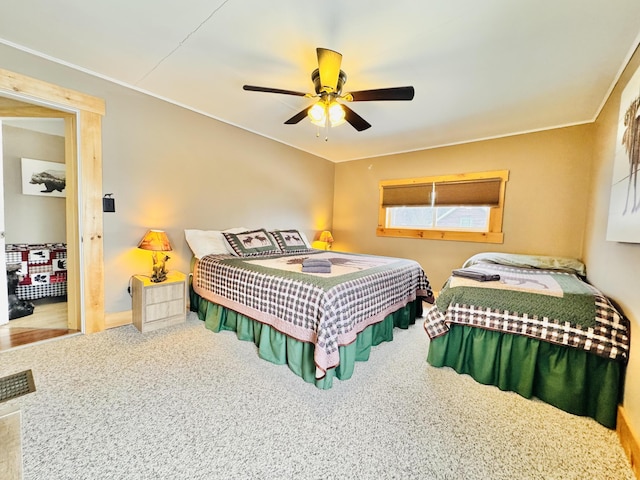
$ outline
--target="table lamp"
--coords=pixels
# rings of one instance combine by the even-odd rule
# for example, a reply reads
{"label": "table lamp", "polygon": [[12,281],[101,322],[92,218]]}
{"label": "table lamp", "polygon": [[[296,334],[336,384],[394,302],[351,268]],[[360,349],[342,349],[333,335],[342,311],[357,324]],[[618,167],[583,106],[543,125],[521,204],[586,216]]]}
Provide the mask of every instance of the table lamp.
{"label": "table lamp", "polygon": [[148,230],[137,247],[144,250],[149,250],[153,252],[152,258],[153,262],[153,270],[150,278],[152,282],[157,283],[165,281],[167,277],[166,262],[170,257],[164,253],[158,254],[158,252],[172,251],[172,248],[168,238],[165,232],[160,230]]}
{"label": "table lamp", "polygon": [[313,242],[312,247],[314,248],[327,250],[331,249],[331,245],[334,240],[331,232],[327,230],[321,232],[318,240]]}

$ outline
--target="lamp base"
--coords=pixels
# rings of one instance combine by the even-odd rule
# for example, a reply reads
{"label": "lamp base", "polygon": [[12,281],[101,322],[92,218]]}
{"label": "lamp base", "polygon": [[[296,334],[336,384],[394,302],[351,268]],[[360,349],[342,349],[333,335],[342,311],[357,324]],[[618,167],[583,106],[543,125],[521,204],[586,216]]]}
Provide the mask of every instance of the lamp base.
{"label": "lamp base", "polygon": [[332,245],[328,242],[321,241],[317,240],[317,241],[312,242],[312,248],[322,250],[330,250]]}
{"label": "lamp base", "polygon": [[166,280],[167,278],[167,272],[163,272],[160,274],[156,275],[155,271],[151,276],[150,278],[151,282],[156,283],[160,283]]}
{"label": "lamp base", "polygon": [[151,282],[158,283],[165,281],[167,279],[167,275],[166,262],[170,257],[162,252],[159,259],[157,252],[153,252],[153,269],[152,274],[150,278]]}

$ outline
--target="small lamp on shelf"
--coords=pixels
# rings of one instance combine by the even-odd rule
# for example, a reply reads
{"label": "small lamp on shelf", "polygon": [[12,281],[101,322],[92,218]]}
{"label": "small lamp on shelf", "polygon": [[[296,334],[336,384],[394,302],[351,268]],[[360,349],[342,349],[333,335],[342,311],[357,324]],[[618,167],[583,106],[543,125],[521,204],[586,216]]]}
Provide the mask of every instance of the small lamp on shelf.
{"label": "small lamp on shelf", "polygon": [[322,231],[317,241],[314,241],[312,245],[313,248],[320,249],[329,250],[334,240],[331,232],[327,230]]}
{"label": "small lamp on shelf", "polygon": [[166,262],[170,257],[164,253],[173,249],[165,232],[160,230],[149,230],[140,242],[138,248],[151,251],[153,252],[153,271],[151,277],[151,282],[158,283],[165,281],[167,277]]}

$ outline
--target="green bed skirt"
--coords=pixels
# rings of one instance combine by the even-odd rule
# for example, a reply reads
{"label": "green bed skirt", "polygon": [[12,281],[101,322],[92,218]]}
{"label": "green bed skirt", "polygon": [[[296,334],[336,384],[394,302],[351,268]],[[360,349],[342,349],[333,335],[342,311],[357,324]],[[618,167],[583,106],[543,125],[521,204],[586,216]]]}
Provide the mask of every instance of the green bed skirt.
{"label": "green bed skirt", "polygon": [[192,292],[191,297],[191,310],[196,311],[200,319],[204,321],[207,328],[215,332],[223,330],[235,331],[238,338],[245,341],[253,341],[258,348],[258,356],[277,365],[286,365],[297,375],[321,389],[330,389],[333,384],[333,379],[346,380],[352,376],[356,361],[368,361],[371,347],[393,339],[393,327],[406,329],[415,322],[416,316],[421,316],[422,304],[420,298],[386,317],[382,321],[365,328],[351,344],[339,347],[339,365],[328,370],[323,378],[317,379],[313,344],[294,339],[269,326],[229,309],[208,301]]}
{"label": "green bed skirt", "polygon": [[450,325],[450,331],[446,334],[431,340],[427,358],[428,363],[436,367],[448,366],[461,374],[468,374],[481,384],[494,385],[503,390],[516,392],[526,398],[534,397],[572,414],[591,417],[608,428],[616,428],[617,406],[621,400],[625,365],[581,350],[568,348],[535,339],[461,325]]}

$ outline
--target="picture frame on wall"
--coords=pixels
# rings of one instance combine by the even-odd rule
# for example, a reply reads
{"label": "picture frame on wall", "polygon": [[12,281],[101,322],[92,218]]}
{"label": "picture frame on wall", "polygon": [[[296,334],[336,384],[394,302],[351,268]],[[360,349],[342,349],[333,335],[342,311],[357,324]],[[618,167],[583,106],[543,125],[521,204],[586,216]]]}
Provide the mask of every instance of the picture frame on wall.
{"label": "picture frame on wall", "polygon": [[631,243],[640,243],[640,184],[637,180],[640,166],[640,68],[634,74],[622,92],[621,98],[611,190],[606,240],[611,241]]}
{"label": "picture frame on wall", "polygon": [[22,178],[22,193],[25,195],[36,195],[52,197],[66,197],[66,167],[64,163],[60,163],[35,159],[21,158]]}

